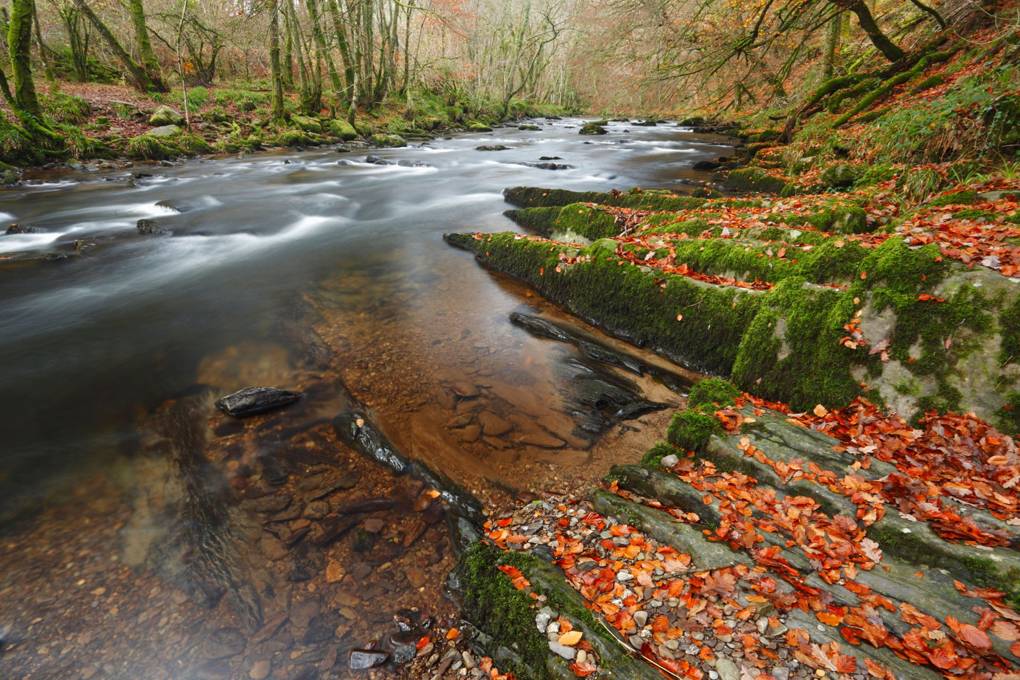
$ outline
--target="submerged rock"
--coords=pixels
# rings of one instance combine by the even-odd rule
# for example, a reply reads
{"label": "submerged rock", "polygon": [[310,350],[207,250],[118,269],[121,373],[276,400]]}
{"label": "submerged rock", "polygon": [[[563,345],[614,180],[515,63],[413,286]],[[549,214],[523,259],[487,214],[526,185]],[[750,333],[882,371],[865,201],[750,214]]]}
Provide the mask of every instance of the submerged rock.
{"label": "submerged rock", "polygon": [[524,163],[523,165],[540,169],[549,170],[563,170],[574,169],[573,165],[550,162],[538,162],[536,163]]}
{"label": "submerged rock", "polygon": [[476,147],[476,151],[500,151],[509,150],[512,148],[505,145],[499,144],[494,145],[481,145]]}
{"label": "submerged rock", "polygon": [[238,417],[245,417],[263,413],[287,406],[299,400],[302,394],[277,388],[261,387],[251,387],[243,389],[219,399],[216,403],[217,408],[231,416]]}
{"label": "submerged rock", "polygon": [[37,228],[25,225],[15,223],[10,225],[9,225],[5,232],[6,235],[27,234],[36,233],[39,231]]}
{"label": "submerged rock", "polygon": [[159,226],[158,223],[150,219],[139,219],[136,224],[136,228],[139,234],[144,235],[166,235],[170,233],[169,231]]}
{"label": "submerged rock", "polygon": [[388,660],[389,656],[387,653],[373,650],[352,650],[349,659],[349,668],[352,670],[365,670],[377,667],[382,665]]}

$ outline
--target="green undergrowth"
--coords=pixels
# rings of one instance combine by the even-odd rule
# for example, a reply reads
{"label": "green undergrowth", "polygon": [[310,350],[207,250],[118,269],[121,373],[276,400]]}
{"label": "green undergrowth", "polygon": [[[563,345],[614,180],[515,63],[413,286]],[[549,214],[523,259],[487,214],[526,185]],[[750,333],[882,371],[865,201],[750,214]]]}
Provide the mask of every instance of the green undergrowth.
{"label": "green undergrowth", "polygon": [[626,192],[584,192],[536,187],[514,187],[504,190],[504,198],[508,203],[521,208],[560,207],[578,203],[592,203],[616,207],[651,210],[682,210],[699,207],[705,204],[706,199],[692,196],[678,195],[664,190],[644,190],[636,188]]}

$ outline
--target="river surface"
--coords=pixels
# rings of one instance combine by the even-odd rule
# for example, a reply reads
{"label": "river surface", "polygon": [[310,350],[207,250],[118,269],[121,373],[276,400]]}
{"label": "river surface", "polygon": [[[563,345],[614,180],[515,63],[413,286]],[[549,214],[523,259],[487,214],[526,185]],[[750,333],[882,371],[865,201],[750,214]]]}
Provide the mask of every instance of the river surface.
{"label": "river surface", "polygon": [[[296,559],[282,554],[344,512],[378,513],[391,529],[422,508],[432,480],[410,482],[352,454],[326,424],[339,412],[363,414],[405,455],[487,502],[560,488],[581,471],[596,477],[623,441],[638,456],[640,423],[583,423],[590,394],[624,394],[658,406],[674,404],[677,394],[652,379],[608,373],[571,345],[542,339],[509,322],[513,311],[573,323],[513,282],[491,275],[442,241],[443,232],[517,229],[504,215],[503,188],[522,185],[594,190],[640,186],[691,190],[694,162],[730,153],[724,141],[671,126],[640,127],[614,122],[605,137],[581,137],[578,120],[539,121],[539,132],[506,128],[392,149],[343,152],[333,148],[67,174],[0,193],[0,221],[32,227],[32,233],[0,236],[0,542],[0,677],[246,677],[251,665],[290,650],[290,667],[273,660],[274,677],[299,677],[303,651],[321,641],[315,630],[332,627],[341,639],[372,606],[356,594],[339,598],[340,620],[320,621],[325,605],[295,612],[293,591],[280,604],[282,584],[315,584],[293,575],[303,565],[316,572],[338,563],[324,583],[335,584],[338,569],[369,582],[368,568],[322,537],[323,550]],[[298,407],[240,426],[213,410],[213,398],[248,385],[274,385],[307,393]],[[450,555],[438,548],[422,557],[418,536],[442,543],[438,524],[414,525],[392,539],[410,552],[363,560],[374,570],[405,561],[405,570],[450,567]],[[181,611],[161,617],[158,630],[182,649],[153,653],[150,635],[132,630],[128,601],[143,589],[154,604]],[[284,647],[252,648],[251,630],[261,630],[260,644],[277,644],[264,627],[278,608],[300,623]],[[230,612],[215,620],[218,648],[191,655],[189,632],[211,624],[213,606]],[[63,626],[98,607],[116,632],[91,634]],[[104,634],[139,648],[137,659],[104,660]],[[212,576],[195,561],[196,545],[206,548],[234,571]],[[85,599],[56,606],[60,570]],[[231,545],[257,544],[285,579],[246,555]],[[387,531],[371,525],[351,540],[355,554]],[[337,507],[352,487],[375,506]],[[227,497],[233,493],[258,506],[241,519]],[[559,171],[530,167],[543,156],[573,167]],[[139,219],[152,219],[164,235],[138,234]],[[88,575],[79,573],[84,554],[104,556]],[[319,669],[332,667],[329,654],[304,651]],[[288,527],[259,540],[259,521]],[[96,602],[113,592],[126,600],[118,606]],[[478,151],[480,144],[509,146],[507,151]],[[365,163],[368,152],[393,165]],[[116,571],[117,583],[92,586]],[[154,625],[154,613],[131,614]],[[408,572],[417,592],[422,575]],[[69,666],[87,672],[63,676]]]}

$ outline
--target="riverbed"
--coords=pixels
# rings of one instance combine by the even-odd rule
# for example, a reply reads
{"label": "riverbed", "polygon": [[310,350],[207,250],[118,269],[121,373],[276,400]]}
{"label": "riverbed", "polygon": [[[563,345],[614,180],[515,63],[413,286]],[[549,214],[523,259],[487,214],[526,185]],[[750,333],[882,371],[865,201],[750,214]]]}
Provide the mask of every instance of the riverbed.
{"label": "riverbed", "polygon": [[[579,120],[540,120],[539,131],[510,128],[377,150],[320,149],[63,174],[0,193],[0,220],[30,228],[29,233],[0,236],[0,395],[4,449],[0,457],[0,667],[15,677],[253,677],[268,660],[273,678],[347,672],[346,651],[376,642],[399,655],[401,640],[391,640],[395,616],[408,620],[397,633],[414,636],[455,611],[442,592],[457,551],[446,506],[464,515],[592,481],[613,461],[638,458],[682,397],[674,382],[600,363],[576,343],[551,341],[521,319],[540,319],[684,377],[678,369],[607,338],[538,299],[516,282],[492,276],[441,241],[443,232],[512,230],[501,191],[517,184],[595,191],[639,186],[691,191],[705,176],[690,169],[695,162],[729,155],[726,141],[669,125],[642,127],[614,122],[605,137],[578,136]],[[237,422],[215,411],[215,398],[249,385],[273,385],[305,394],[297,406],[249,421]],[[590,416],[608,396],[635,405],[630,417]],[[380,448],[400,457],[378,464]]]}

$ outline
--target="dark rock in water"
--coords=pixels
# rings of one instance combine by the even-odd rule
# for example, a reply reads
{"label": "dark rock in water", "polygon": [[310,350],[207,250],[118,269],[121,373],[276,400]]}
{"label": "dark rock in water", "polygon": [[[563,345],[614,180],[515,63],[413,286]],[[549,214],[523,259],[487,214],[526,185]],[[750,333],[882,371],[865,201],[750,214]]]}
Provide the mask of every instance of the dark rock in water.
{"label": "dark rock in water", "polygon": [[420,161],[416,161],[400,160],[395,164],[402,167],[413,167],[417,168],[428,167],[433,167],[427,163]]}
{"label": "dark rock in water", "polygon": [[174,205],[166,200],[162,200],[155,203],[156,207],[171,210],[178,213],[183,212],[180,208]]}
{"label": "dark rock in water", "polygon": [[594,122],[592,123],[588,123],[582,126],[579,132],[582,135],[604,135],[608,134],[608,130],[599,122]]}
{"label": "dark rock in water", "polygon": [[170,232],[158,225],[158,223],[150,219],[141,219],[137,221],[136,226],[138,233],[142,235],[168,235]]}
{"label": "dark rock in water", "polygon": [[6,235],[25,234],[37,233],[41,231],[34,227],[17,224],[10,224],[6,231]]}
{"label": "dark rock in water", "polygon": [[340,623],[340,618],[339,614],[330,612],[317,615],[310,620],[309,626],[303,638],[303,643],[309,645],[327,641],[333,639],[336,629]]}
{"label": "dark rock in water", "polygon": [[537,131],[541,129],[540,126],[533,124],[522,124],[518,126],[518,130],[531,131]]}
{"label": "dark rock in water", "polygon": [[377,667],[383,665],[388,660],[389,656],[387,653],[373,650],[352,650],[350,654],[349,663],[350,670],[365,670]]}
{"label": "dark rock in water", "polygon": [[510,150],[511,147],[506,146],[501,144],[495,145],[481,145],[476,147],[476,151],[497,151]]}
{"label": "dark rock in water", "polygon": [[563,164],[552,162],[540,162],[536,163],[523,163],[527,166],[547,170],[564,170],[573,169],[574,166],[567,164]]}
{"label": "dark rock in water", "polygon": [[640,121],[634,121],[633,125],[641,127],[653,127],[657,126],[660,121],[652,120],[644,120]]}
{"label": "dark rock in water", "polygon": [[538,161],[551,161],[562,160],[562,158],[558,156],[541,156]]}
{"label": "dark rock in water", "polygon": [[369,155],[365,157],[363,162],[376,165],[393,165],[392,162],[374,155]]}
{"label": "dark rock in water", "polygon": [[721,163],[714,161],[706,160],[702,160],[697,162],[693,164],[692,169],[700,171],[709,171],[717,169],[721,167]]}
{"label": "dark rock in water", "polygon": [[243,652],[247,644],[245,636],[236,628],[222,628],[213,632],[207,639],[202,654],[205,659],[221,659],[235,656]]}
{"label": "dark rock in water", "polygon": [[261,387],[252,387],[243,389],[219,399],[216,403],[217,408],[231,416],[238,417],[245,417],[263,413],[290,405],[299,400],[302,394],[294,392],[275,388]]}

